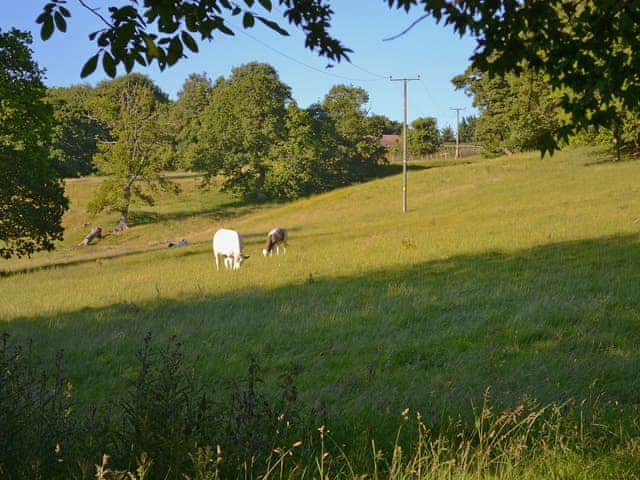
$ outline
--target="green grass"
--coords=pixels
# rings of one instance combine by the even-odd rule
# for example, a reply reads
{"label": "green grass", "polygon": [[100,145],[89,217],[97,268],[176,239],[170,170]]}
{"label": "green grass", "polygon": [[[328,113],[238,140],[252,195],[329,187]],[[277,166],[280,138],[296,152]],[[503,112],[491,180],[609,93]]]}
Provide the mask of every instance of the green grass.
{"label": "green grass", "polygon": [[[136,207],[133,218],[142,222],[123,235],[112,235],[90,247],[75,247],[95,222],[116,224],[114,215],[90,221],[83,210],[98,179],[85,179],[68,182],[71,209],[65,220],[67,238],[57,251],[4,263],[0,284],[0,329],[19,341],[32,337],[41,358],[51,358],[56,350],[64,348],[75,395],[85,403],[117,394],[134,375],[135,353],[146,331],[161,339],[177,334],[204,378],[229,378],[244,373],[251,358],[257,358],[267,379],[274,379],[292,364],[299,370],[298,383],[303,400],[310,404],[323,401],[343,431],[367,429],[375,437],[392,443],[401,410],[420,411],[428,424],[436,425],[449,416],[472,420],[471,404],[479,405],[487,388],[495,408],[512,407],[526,397],[545,404],[573,399],[601,405],[612,427],[637,416],[640,403],[640,248],[638,237],[640,214],[640,162],[612,163],[594,149],[576,149],[542,159],[535,154],[459,163],[415,164],[409,172],[409,213],[401,214],[401,177],[393,176],[278,206],[241,206],[223,194],[199,192],[194,177],[179,178],[185,192],[179,198],[163,197],[154,208]],[[238,272],[216,272],[209,240],[220,226],[238,229],[245,237],[245,252],[251,255]],[[266,232],[276,225],[290,230],[290,247],[286,256],[263,258],[260,253]],[[166,242],[184,237],[191,243],[186,248],[166,249]]]}

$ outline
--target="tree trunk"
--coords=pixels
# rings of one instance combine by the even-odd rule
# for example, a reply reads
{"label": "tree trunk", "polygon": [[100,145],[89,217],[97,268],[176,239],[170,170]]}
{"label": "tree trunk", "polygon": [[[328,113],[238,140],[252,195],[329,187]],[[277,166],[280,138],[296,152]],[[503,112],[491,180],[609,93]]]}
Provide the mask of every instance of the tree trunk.
{"label": "tree trunk", "polygon": [[131,197],[131,189],[130,185],[126,185],[124,189],[123,196],[124,203],[122,208],[120,212],[121,213],[119,223],[117,227],[112,231],[115,233],[119,233],[128,230],[128,223],[129,208]]}
{"label": "tree trunk", "polygon": [[102,231],[101,227],[97,226],[99,227],[93,227],[91,231],[90,232],[79,245],[80,246],[87,246],[94,238],[98,238],[98,239],[102,238]]}
{"label": "tree trunk", "polygon": [[621,153],[620,148],[621,150],[620,142],[621,144],[621,136],[620,127],[617,121],[614,125],[613,133],[614,153],[614,157],[616,162],[621,161]]}
{"label": "tree trunk", "polygon": [[264,190],[264,186],[266,181],[266,173],[264,169],[260,168],[257,172],[256,189],[256,197],[257,201],[262,202],[267,201],[268,197]]}

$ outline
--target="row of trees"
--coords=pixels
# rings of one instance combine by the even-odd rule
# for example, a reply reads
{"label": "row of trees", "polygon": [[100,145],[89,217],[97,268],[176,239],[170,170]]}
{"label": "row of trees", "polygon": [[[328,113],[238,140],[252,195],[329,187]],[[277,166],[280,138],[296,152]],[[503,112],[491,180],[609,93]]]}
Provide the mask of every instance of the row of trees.
{"label": "row of trees", "polygon": [[[517,74],[493,75],[471,67],[465,73],[457,76],[452,81],[454,86],[473,98],[473,105],[478,108],[479,116],[474,121],[474,141],[482,146],[484,156],[494,156],[512,152],[538,150],[544,152],[549,150],[555,136],[570,121],[570,114],[562,107],[562,98],[567,95],[578,95],[566,89],[555,89],[544,75],[531,69],[525,69]],[[613,146],[615,158],[619,160],[622,153],[640,154],[640,113],[626,108],[620,103],[601,114],[607,115],[597,123],[567,137],[565,143],[599,144]]]}
{"label": "row of trees", "polygon": [[[615,139],[622,141],[628,114],[634,117],[640,106],[638,43],[637,33],[640,28],[640,3],[631,1],[558,0],[538,1],[497,0],[490,2],[479,0],[444,2],[440,0],[388,0],[388,8],[402,8],[411,13],[423,13],[404,32],[414,27],[427,16],[451,26],[459,35],[472,35],[478,43],[470,60],[475,71],[505,79],[510,75],[531,72],[545,76],[545,80],[558,95],[556,101],[564,113],[561,124],[552,135],[544,135],[542,152],[552,151],[575,134],[596,127],[603,127],[612,131]],[[332,61],[348,60],[350,49],[330,33],[333,16],[330,0],[311,0],[300,2],[289,0],[242,1],[202,0],[197,7],[187,0],[177,0],[169,4],[153,2],[110,7],[105,15],[95,12],[100,28],[89,38],[97,44],[97,53],[88,60],[81,73],[84,77],[97,69],[99,58],[106,73],[114,78],[119,65],[129,73],[136,63],[144,66],[156,62],[162,69],[186,58],[185,51],[198,52],[199,40],[209,40],[218,34],[233,35],[232,19],[242,17],[242,28],[249,29],[259,22],[281,34],[288,34],[282,24],[282,20],[303,32],[306,46]],[[65,32],[71,13],[65,0],[51,0],[45,3],[37,20],[41,27],[41,37],[46,40],[57,30]]]}
{"label": "row of trees", "polygon": [[[434,153],[444,145],[456,142],[456,133],[449,125],[439,130],[436,118],[432,117],[418,117],[408,125],[407,140],[408,155],[413,158],[426,156]],[[467,116],[460,121],[458,141],[462,143],[472,143],[475,139],[475,128],[476,116]],[[391,147],[391,154],[396,157],[400,156],[402,152],[402,143],[399,141]],[[401,124],[399,132],[402,130]]]}
{"label": "row of trees", "polygon": [[493,156],[511,152],[534,150],[544,150],[553,137],[560,125],[560,111],[557,96],[541,74],[526,70],[519,74],[512,73],[505,75],[493,76],[470,67],[465,73],[454,77],[452,81],[455,87],[473,98],[473,105],[479,110],[479,116],[474,122],[474,141],[480,144],[484,155]]}
{"label": "row of trees", "polygon": [[379,142],[383,129],[382,124],[367,113],[368,93],[359,87],[340,85],[334,86],[321,102],[302,110],[292,98],[290,88],[282,82],[272,65],[251,63],[234,69],[228,78],[219,77],[214,83],[205,75],[193,74],[185,82],[174,103],[147,77],[136,73],[99,83],[96,87],[82,86],[53,89],[49,95],[56,108],[57,126],[54,137],[54,155],[61,173],[72,176],[95,172],[109,176],[90,205],[91,212],[96,213],[104,209],[115,209],[121,212],[120,229],[126,229],[129,205],[133,197],[151,203],[155,189],[176,189],[161,173],[174,167],[204,172],[206,184],[216,177],[222,178],[222,188],[250,200],[291,199],[365,179],[375,174],[377,166],[385,161],[385,151]]}
{"label": "row of trees", "polygon": [[258,201],[291,199],[363,180],[377,173],[377,167],[386,160],[386,152],[379,140],[384,130],[394,123],[385,117],[368,115],[368,93],[361,88],[347,85],[334,85],[321,102],[301,109],[292,98],[290,87],[281,81],[272,65],[252,63],[235,68],[228,78],[220,77],[214,82],[205,75],[190,75],[174,103],[146,75],[132,74],[101,82],[95,86],[83,85],[47,90],[42,81],[42,72],[31,58],[30,35],[13,29],[0,35],[0,229],[0,256],[29,255],[39,249],[52,249],[54,241],[62,239],[61,217],[67,207],[62,178],[96,173],[107,176],[89,205],[90,214],[111,209],[120,212],[119,231],[128,229],[129,209],[133,199],[152,204],[155,192],[161,189],[177,191],[177,187],[163,176],[164,171],[180,168],[203,172],[206,185],[215,177],[222,180],[222,188],[249,200]]}

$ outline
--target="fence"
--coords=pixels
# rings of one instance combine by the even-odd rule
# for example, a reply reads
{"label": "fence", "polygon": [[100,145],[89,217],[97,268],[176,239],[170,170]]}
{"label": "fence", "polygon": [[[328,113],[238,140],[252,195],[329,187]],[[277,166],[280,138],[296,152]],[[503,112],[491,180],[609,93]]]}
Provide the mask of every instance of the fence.
{"label": "fence", "polygon": [[[455,160],[456,156],[456,144],[445,144],[438,150],[432,154],[421,156],[409,156],[408,160],[413,161]],[[467,157],[481,154],[481,146],[472,144],[459,144],[458,151],[459,149],[459,158]],[[392,153],[390,152],[388,157],[390,162],[394,163],[398,163],[402,161],[402,153]]]}

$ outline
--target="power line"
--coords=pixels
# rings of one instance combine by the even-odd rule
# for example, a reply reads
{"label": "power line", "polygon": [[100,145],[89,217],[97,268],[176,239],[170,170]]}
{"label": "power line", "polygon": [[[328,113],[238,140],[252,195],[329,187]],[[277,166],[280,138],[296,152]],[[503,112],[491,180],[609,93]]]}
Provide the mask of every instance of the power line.
{"label": "power line", "polygon": [[426,83],[421,79],[420,78],[420,82],[427,95],[431,101],[434,106],[441,112],[442,114],[443,110],[441,106],[435,99],[427,87]]}
{"label": "power line", "polygon": [[389,78],[369,72],[361,67],[356,67],[372,75],[379,77],[375,79],[368,79],[354,78],[332,73],[305,63],[277,49],[248,33],[242,29],[237,28],[237,30],[259,44],[272,51],[296,63],[319,73],[329,76],[355,82],[372,82],[386,80]]}
{"label": "power line", "polygon": [[354,67],[362,71],[371,75],[379,78],[380,79],[387,80],[391,78],[391,76],[389,75],[381,75],[374,72],[372,72],[362,67],[357,65],[350,61],[348,62]]}

